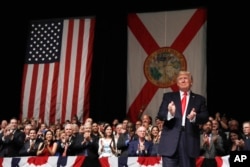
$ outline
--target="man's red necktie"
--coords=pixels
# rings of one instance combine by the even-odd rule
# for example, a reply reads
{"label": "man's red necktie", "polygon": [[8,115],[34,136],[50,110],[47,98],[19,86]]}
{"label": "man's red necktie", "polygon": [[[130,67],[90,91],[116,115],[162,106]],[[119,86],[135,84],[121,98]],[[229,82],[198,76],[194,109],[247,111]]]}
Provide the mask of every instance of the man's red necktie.
{"label": "man's red necktie", "polygon": [[186,102],[187,96],[187,92],[184,92],[183,95],[183,97],[181,101],[182,105],[182,116],[184,114],[185,110]]}

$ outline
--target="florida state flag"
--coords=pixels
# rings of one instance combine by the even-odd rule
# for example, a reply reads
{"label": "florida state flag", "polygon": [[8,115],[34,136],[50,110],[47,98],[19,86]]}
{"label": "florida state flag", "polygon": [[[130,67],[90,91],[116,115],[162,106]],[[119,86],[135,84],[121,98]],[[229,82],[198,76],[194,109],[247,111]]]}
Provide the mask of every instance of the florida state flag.
{"label": "florida state flag", "polygon": [[177,91],[178,89],[175,82],[177,73],[181,70],[187,70],[192,73],[194,80],[192,91],[206,97],[206,67],[206,36],[207,14],[205,8],[199,8],[195,9],[190,9],[159,12],[143,13],[132,13],[128,15],[128,44],[127,93],[127,113],[129,117],[134,123],[138,117],[140,110],[144,110],[144,113],[151,115],[154,119],[158,111],[162,99],[163,93],[171,91]]}

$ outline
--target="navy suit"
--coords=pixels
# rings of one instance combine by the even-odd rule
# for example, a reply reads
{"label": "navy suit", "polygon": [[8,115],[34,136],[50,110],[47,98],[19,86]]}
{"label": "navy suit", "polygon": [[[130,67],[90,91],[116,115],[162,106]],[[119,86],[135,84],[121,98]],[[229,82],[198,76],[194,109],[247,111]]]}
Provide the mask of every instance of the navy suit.
{"label": "navy suit", "polygon": [[19,151],[22,147],[24,143],[25,137],[25,133],[18,129],[16,129],[13,135],[13,139],[10,139],[8,136],[4,141],[2,140],[3,134],[4,133],[0,133],[0,157],[12,157],[17,156],[19,155]]}
{"label": "navy suit", "polygon": [[99,137],[95,136],[92,133],[91,136],[92,141],[88,142],[84,144],[82,144],[82,142],[84,139],[83,134],[79,134],[76,138],[76,142],[74,143],[76,143],[74,147],[75,147],[75,151],[76,155],[84,155],[90,157],[97,158],[99,157],[98,152],[98,143]]}
{"label": "navy suit", "polygon": [[129,143],[128,152],[128,156],[151,156],[152,152],[153,143],[150,141],[145,140],[144,144],[145,148],[145,150],[143,151],[138,151],[139,139],[135,140],[134,140]]}
{"label": "navy suit", "polygon": [[83,134],[78,134],[76,138],[75,150],[76,155],[81,155],[86,156],[83,165],[85,167],[101,167],[98,157],[99,157],[98,152],[98,145],[99,137],[92,134],[91,133],[91,137],[92,141],[90,141],[84,144],[82,144],[82,142],[84,139],[84,138]]}
{"label": "navy suit", "polygon": [[[182,126],[182,115],[180,91],[176,92],[168,92],[163,95],[163,99],[157,116],[164,121],[163,129],[161,135],[159,146],[159,155],[168,157],[177,156],[178,152],[182,152],[183,157],[190,158],[195,158],[199,156],[200,150],[200,133],[199,124],[205,123],[208,119],[208,113],[206,105],[206,101],[204,97],[200,95],[190,92],[189,99],[187,106],[186,113],[186,117],[191,111],[193,107],[197,113],[196,117],[195,122],[191,122],[186,118],[184,129]],[[167,121],[168,110],[168,106],[171,101],[173,101],[176,107],[175,117]],[[186,161],[184,159],[184,164]]]}
{"label": "navy suit", "polygon": [[121,155],[119,156],[128,156],[128,151],[129,143],[132,141],[137,139],[137,135],[136,134],[131,137],[128,136],[130,135],[126,132],[122,134],[121,134],[118,139],[117,144],[117,149],[121,150]]}
{"label": "navy suit", "polygon": [[30,147],[31,142],[30,140],[26,140],[24,143],[23,147],[20,149],[19,154],[21,156],[36,156],[37,154],[38,147],[41,142],[43,142],[43,140],[39,138],[35,140],[34,146],[31,150]]}
{"label": "navy suit", "polygon": [[[76,138],[75,136],[71,136],[68,142],[69,145],[67,149],[66,154],[68,156],[72,156],[76,155],[76,151],[74,145],[75,147],[76,142]],[[61,143],[63,142],[60,140],[58,142],[57,152],[59,155],[63,155],[64,149],[65,149],[65,145]]]}
{"label": "navy suit", "polygon": [[250,138],[246,138],[244,139],[245,145],[243,149],[245,151],[250,151]]}

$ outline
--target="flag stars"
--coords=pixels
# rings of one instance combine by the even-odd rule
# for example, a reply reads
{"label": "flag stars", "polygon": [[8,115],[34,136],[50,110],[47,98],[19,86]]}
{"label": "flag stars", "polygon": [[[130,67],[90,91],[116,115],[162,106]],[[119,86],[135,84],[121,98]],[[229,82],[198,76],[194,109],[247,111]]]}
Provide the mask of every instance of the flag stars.
{"label": "flag stars", "polygon": [[[44,21],[44,22],[40,24],[34,23],[32,24],[30,36],[30,43],[28,48],[27,57],[27,62],[32,63],[40,63],[38,62],[46,63],[50,62],[59,61],[60,54],[62,26],[63,26],[61,21],[54,22],[48,21]],[[55,56],[55,55],[59,56],[56,58],[51,56]]]}

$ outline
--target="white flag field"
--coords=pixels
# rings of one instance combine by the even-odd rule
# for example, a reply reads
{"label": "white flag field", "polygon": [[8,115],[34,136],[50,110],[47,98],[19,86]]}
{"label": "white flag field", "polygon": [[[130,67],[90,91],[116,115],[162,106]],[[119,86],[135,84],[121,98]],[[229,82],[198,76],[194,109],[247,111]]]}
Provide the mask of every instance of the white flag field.
{"label": "white flag field", "polygon": [[178,90],[175,80],[176,80],[176,74],[181,70],[187,70],[192,73],[194,81],[192,88],[192,92],[200,94],[206,97],[207,83],[206,47],[207,23],[207,12],[205,8],[198,8],[196,9],[187,9],[145,13],[133,13],[128,15],[128,42],[127,95],[127,113],[132,122],[135,122],[138,118],[140,110],[144,110],[144,114],[149,114],[153,119],[156,117],[164,93]]}

